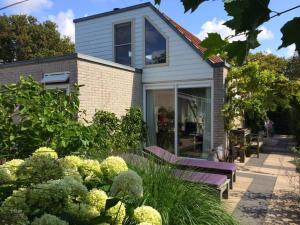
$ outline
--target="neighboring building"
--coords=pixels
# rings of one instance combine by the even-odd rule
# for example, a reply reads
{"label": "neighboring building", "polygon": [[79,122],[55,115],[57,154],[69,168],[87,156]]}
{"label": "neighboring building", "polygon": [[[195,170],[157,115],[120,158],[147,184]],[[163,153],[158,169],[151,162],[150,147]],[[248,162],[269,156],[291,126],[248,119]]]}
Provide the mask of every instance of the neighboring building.
{"label": "neighboring building", "polygon": [[26,76],[30,75],[35,79],[45,85],[45,87],[51,89],[56,88],[63,89],[69,92],[70,88],[76,83],[83,85],[80,89],[80,110],[86,110],[86,119],[91,120],[96,110],[101,109],[114,112],[119,116],[125,115],[127,109],[134,105],[141,106],[142,102],[141,70],[97,58],[77,53],[74,54],[56,57],[49,57],[35,60],[23,61],[0,65],[0,84],[16,83],[21,75]]}
{"label": "neighboring building", "polygon": [[[76,82],[87,85],[81,90],[80,97],[82,107],[88,109],[90,118],[96,108],[113,111],[119,115],[123,114],[125,108],[142,103],[148,130],[147,145],[158,145],[181,156],[194,157],[207,157],[212,147],[225,147],[225,138],[224,123],[221,110],[223,106],[225,91],[224,85],[227,68],[225,63],[218,55],[204,61],[203,56],[205,49],[200,47],[200,40],[157,9],[150,3],[145,3],[91,16],[75,19],[75,39],[76,51],[80,53],[73,59],[68,59],[72,65],[62,66],[64,58],[57,62],[59,68],[39,70],[37,80],[42,80],[45,73],[68,71],[70,83]],[[9,65],[0,66],[0,82],[9,79],[7,73],[3,73],[3,68],[12,70],[13,76],[19,76],[16,70],[21,71],[25,68],[17,67],[13,65],[8,68],[4,68]],[[43,61],[34,66],[45,68],[51,64]]]}

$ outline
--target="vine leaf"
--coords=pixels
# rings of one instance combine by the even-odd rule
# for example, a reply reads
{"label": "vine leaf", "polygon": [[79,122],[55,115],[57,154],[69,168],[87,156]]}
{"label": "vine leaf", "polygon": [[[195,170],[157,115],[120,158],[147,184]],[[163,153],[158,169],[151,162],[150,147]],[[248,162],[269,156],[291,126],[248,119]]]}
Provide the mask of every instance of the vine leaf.
{"label": "vine leaf", "polygon": [[217,33],[208,33],[208,37],[204,39],[201,43],[201,47],[207,48],[207,49],[204,54],[204,57],[207,58],[212,55],[222,54],[224,50],[224,48],[227,44],[227,41],[222,39],[222,37]]}
{"label": "vine leaf", "polygon": [[[192,13],[193,12],[197,9],[200,4],[208,0],[192,0],[194,1],[188,0],[181,0],[182,3],[185,9],[185,12],[189,11],[190,9]],[[157,0],[159,1],[161,0]]]}
{"label": "vine leaf", "polygon": [[292,44],[296,44],[296,49],[299,53],[300,51],[300,34],[299,30],[300,26],[300,17],[295,17],[293,20],[289,21],[281,28],[282,36],[281,41],[282,39],[282,44],[280,45],[278,49],[282,48],[283,47],[287,47]]}
{"label": "vine leaf", "polygon": [[234,17],[223,24],[236,31],[236,34],[249,31],[254,30],[259,26],[270,19],[270,14],[271,10],[268,7],[270,0],[238,0],[234,1],[228,1],[224,3],[225,9],[229,16]]}

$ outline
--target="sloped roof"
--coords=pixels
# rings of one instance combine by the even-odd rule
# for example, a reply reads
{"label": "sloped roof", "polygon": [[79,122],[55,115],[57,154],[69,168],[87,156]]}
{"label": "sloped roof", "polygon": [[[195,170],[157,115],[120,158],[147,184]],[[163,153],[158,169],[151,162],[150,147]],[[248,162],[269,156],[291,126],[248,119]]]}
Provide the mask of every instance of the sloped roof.
{"label": "sloped roof", "polygon": [[[193,44],[193,46],[197,48],[203,55],[206,50],[206,48],[201,47],[201,40],[196,36],[181,26],[176,22],[165,14],[163,13],[161,14],[181,33],[187,40]],[[221,57],[217,56],[211,56],[210,58],[209,56],[209,61],[214,64],[223,63],[224,63],[224,61]]]}
{"label": "sloped roof", "polygon": [[[73,20],[75,24],[76,23],[93,19],[107,16],[115,14],[129,11],[145,7],[151,7],[169,26],[180,36],[202,57],[203,57],[203,55],[206,50],[205,48],[201,47],[201,40],[193,34],[181,26],[172,19],[163,13],[161,12],[149,2],[145,3],[144,3],[119,9],[115,9],[115,10],[103,13],[93,15]],[[206,60],[211,66],[215,67],[228,66],[224,60],[221,57],[217,56],[212,56]]]}

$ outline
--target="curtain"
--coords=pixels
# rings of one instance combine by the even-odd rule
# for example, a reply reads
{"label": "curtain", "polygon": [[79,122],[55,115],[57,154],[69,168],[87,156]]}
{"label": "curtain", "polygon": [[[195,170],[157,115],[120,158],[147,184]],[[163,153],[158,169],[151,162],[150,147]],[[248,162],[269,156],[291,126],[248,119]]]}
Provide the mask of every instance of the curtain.
{"label": "curtain", "polygon": [[147,90],[146,93],[146,114],[147,132],[147,146],[154,145],[156,145],[156,122],[155,109],[154,94],[152,90]]}

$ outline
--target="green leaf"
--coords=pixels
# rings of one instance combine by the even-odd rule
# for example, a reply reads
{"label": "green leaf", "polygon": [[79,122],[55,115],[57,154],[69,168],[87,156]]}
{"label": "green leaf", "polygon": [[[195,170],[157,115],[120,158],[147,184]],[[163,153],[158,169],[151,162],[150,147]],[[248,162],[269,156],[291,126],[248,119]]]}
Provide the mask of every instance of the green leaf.
{"label": "green leaf", "polygon": [[300,51],[300,31],[299,33],[300,25],[300,17],[296,17],[292,20],[287,22],[281,29],[282,35],[283,35],[281,39],[282,40],[282,44],[280,45],[278,49],[289,46],[289,45],[294,44],[296,45],[296,49],[299,53]]}
{"label": "green leaf", "polygon": [[193,12],[197,9],[199,5],[205,1],[207,0],[192,0],[194,1],[188,0],[181,0],[182,4],[184,5],[185,11],[186,12],[190,10]]}
{"label": "green leaf", "polygon": [[243,63],[246,56],[249,50],[247,48],[247,41],[236,41],[227,45],[226,49],[227,53],[229,59],[234,59],[235,57],[237,62],[240,66]]}
{"label": "green leaf", "polygon": [[105,207],[105,211],[109,209],[110,208],[115,207],[113,206],[117,205],[117,203],[121,200],[118,198],[111,198],[107,199]]}
{"label": "green leaf", "polygon": [[207,48],[207,49],[204,54],[204,57],[207,58],[212,55],[222,54],[224,51],[225,46],[228,44],[227,41],[223,40],[219,34],[217,33],[208,33],[208,37],[204,39],[201,43],[201,47]]}
{"label": "green leaf", "polygon": [[236,34],[249,31],[254,30],[259,26],[270,19],[270,14],[271,10],[268,7],[270,0],[237,0],[233,1],[229,1],[225,2],[224,6],[229,16],[234,17],[223,24],[236,31]]}

